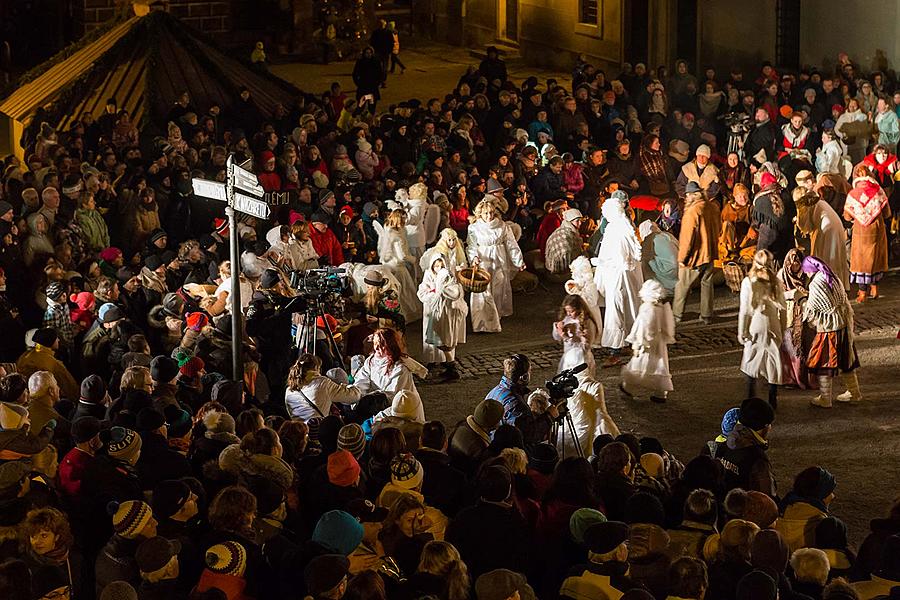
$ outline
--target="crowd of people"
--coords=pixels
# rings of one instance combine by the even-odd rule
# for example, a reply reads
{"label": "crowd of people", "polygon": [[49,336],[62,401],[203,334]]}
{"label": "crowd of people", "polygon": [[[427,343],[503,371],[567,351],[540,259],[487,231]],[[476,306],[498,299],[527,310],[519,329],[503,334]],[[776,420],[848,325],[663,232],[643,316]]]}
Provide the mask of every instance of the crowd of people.
{"label": "crowd of people", "polygon": [[[53,130],[48,113],[37,114],[21,138],[26,159],[4,158],[0,184],[0,598],[25,599],[245,600],[250,598],[508,600],[536,598],[741,600],[886,598],[900,582],[900,499],[873,526],[856,552],[844,522],[830,511],[838,482],[824,466],[797,465],[791,489],[778,488],[767,451],[780,385],[819,389],[815,407],[861,401],[849,290],[856,285],[858,304],[877,297],[895,233],[899,93],[886,73],[861,74],[845,55],[835,72],[780,73],[765,63],[756,78],[708,69],[698,79],[681,60],[672,71],[627,64],[615,79],[582,60],[575,66],[571,89],[532,77],[517,85],[494,49],[443,98],[413,99],[377,111],[387,63],[397,50],[382,33],[378,49],[367,49],[354,67],[355,98],[336,84],[265,115],[245,87],[229,106],[195,106],[187,92],[175,100],[161,135],[142,133],[111,97],[102,116],[78,115],[66,131]],[[667,354],[692,286],[700,280],[700,320],[714,320],[714,290],[723,278],[740,294],[739,336],[747,391],[696,456],[678,459],[653,435],[622,434],[607,409],[597,369],[624,363],[619,391],[665,402],[673,389]],[[548,333],[563,345],[559,371],[576,370],[568,399],[530,387],[531,362],[521,353],[506,358],[501,381],[485,398],[467,398],[470,414],[456,424],[427,419],[427,382],[459,379],[456,359],[468,331],[498,333],[514,308],[514,293],[533,285],[539,274],[568,293]],[[274,206],[268,222],[244,215],[232,232],[219,205],[193,195],[192,178],[224,181],[228,155],[253,169]],[[303,320],[309,299],[291,278],[323,266],[341,267],[349,289],[311,324]],[[233,339],[230,294],[240,285],[240,339]],[[405,341],[422,327],[423,363],[408,355]],[[241,268],[227,260],[231,238],[239,238]],[[303,331],[314,336],[313,352],[300,352]],[[231,365],[234,345],[243,348],[238,371]],[[759,380],[768,383],[768,399],[756,397]],[[848,391],[833,394],[837,375]]]}

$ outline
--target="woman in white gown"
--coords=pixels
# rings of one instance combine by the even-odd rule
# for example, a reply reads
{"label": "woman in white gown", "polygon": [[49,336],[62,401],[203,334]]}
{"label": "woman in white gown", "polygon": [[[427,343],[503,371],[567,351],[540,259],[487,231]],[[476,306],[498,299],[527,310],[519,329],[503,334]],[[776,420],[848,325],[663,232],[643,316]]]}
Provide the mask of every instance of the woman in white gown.
{"label": "woman in white gown", "polygon": [[666,289],[654,278],[643,283],[640,292],[642,302],[638,315],[626,340],[632,347],[633,355],[628,364],[623,367],[620,389],[627,397],[633,394],[628,388],[639,388],[651,391],[650,400],[659,403],[665,402],[668,394],[673,388],[669,367],[667,346],[675,342],[675,323],[671,305],[662,301],[666,295]]}
{"label": "woman in white gown", "polygon": [[[459,270],[468,266],[467,260],[463,243],[459,240],[457,232],[451,228],[446,228],[441,231],[434,248],[444,256],[447,261],[446,266],[455,276]],[[427,269],[427,265],[419,265],[423,267],[423,271]]]}
{"label": "woman in white gown", "polygon": [[389,269],[400,283],[400,300],[403,313],[407,323],[418,320],[422,316],[421,305],[416,295],[417,286],[412,276],[414,258],[410,253],[405,230],[405,213],[401,210],[394,210],[387,216],[383,229],[379,232],[378,251],[380,264]]}
{"label": "woman in white gown", "polygon": [[[607,410],[603,385],[586,370],[576,374],[579,384],[575,391],[567,400],[567,404],[577,438],[577,442],[585,456],[590,456],[594,437],[603,434],[609,434],[616,438],[621,432]],[[585,357],[577,352],[572,352],[564,355],[561,370],[573,368],[585,362]],[[567,430],[563,435],[561,446],[561,454],[566,457],[577,456],[577,449]]]}
{"label": "woman in white gown", "polygon": [[585,302],[579,295],[569,295],[563,300],[558,322],[554,323],[552,334],[554,340],[562,342],[563,350],[559,368],[561,372],[569,354],[580,357],[588,366],[587,371],[591,376],[595,376],[595,361],[591,350],[598,336],[599,327],[595,322]]}
{"label": "woman in white gown", "polygon": [[617,190],[603,203],[602,212],[607,224],[596,261],[595,282],[600,293],[603,297],[606,309],[601,342],[602,346],[616,350],[623,348],[639,308],[639,291],[643,282],[641,255],[641,245],[635,233],[634,228],[626,212],[627,194]]}
{"label": "woman in white gown", "polygon": [[469,225],[467,239],[467,256],[471,264],[477,264],[491,275],[491,283],[484,293],[473,293],[470,300],[473,331],[480,332],[501,332],[500,318],[513,314],[513,302],[511,281],[517,270],[523,270],[525,266],[522,254],[509,223],[498,218],[496,209],[492,201],[485,199],[480,202],[474,211],[479,220]]}
{"label": "woman in white gown", "polygon": [[445,266],[446,260],[443,255],[433,249],[426,252],[424,256],[428,265],[424,273],[423,280],[418,289],[418,296],[423,305],[423,359],[429,367],[438,362],[446,366],[446,374],[454,378],[459,378],[454,361],[457,345],[465,343],[466,331],[466,317],[468,310],[463,291],[455,277]]}
{"label": "woman in white gown", "polygon": [[579,296],[583,299],[597,328],[597,332],[593,342],[593,347],[600,347],[600,343],[603,327],[602,315],[600,309],[600,295],[594,280],[594,270],[588,258],[580,255],[570,265],[571,278],[565,283],[564,288],[567,294],[571,294]]}

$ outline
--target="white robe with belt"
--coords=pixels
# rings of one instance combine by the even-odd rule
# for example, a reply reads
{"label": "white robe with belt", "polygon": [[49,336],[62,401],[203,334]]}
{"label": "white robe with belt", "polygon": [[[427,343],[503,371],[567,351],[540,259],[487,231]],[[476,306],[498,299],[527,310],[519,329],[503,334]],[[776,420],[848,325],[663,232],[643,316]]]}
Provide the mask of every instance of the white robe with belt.
{"label": "white robe with belt", "polygon": [[473,331],[500,332],[500,318],[513,314],[513,301],[511,281],[517,271],[524,266],[523,256],[509,224],[499,219],[495,219],[490,222],[479,220],[469,225],[467,240],[467,254],[470,264],[478,257],[481,268],[491,274],[491,282],[485,293],[471,294],[470,300]]}
{"label": "white robe with belt", "polygon": [[762,281],[751,281],[751,277],[745,277],[741,285],[738,330],[738,339],[744,346],[741,364],[741,370],[745,375],[756,378],[761,377],[771,384],[781,384],[783,380],[783,372],[781,356],[781,348],[787,323],[787,307],[781,283],[776,280],[774,298],[765,288],[769,285]]}
{"label": "white robe with belt", "polygon": [[849,261],[847,253],[847,234],[841,218],[831,206],[825,200],[820,200],[807,210],[798,210],[798,223],[803,231],[811,231],[811,255],[817,257],[827,264],[842,283],[845,290],[849,290]]}
{"label": "white robe with belt", "polygon": [[455,358],[456,347],[466,340],[466,317],[468,310],[463,291],[453,274],[444,267],[435,275],[431,269],[425,271],[423,280],[418,289],[418,296],[423,305],[423,359],[425,363],[452,362]]}

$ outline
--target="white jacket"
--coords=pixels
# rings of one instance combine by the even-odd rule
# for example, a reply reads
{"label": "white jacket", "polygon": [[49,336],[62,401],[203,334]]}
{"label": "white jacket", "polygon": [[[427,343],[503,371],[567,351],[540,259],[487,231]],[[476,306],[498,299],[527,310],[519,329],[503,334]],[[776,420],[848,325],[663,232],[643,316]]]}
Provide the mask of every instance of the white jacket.
{"label": "white jacket", "polygon": [[314,417],[324,417],[329,416],[333,403],[353,404],[359,401],[362,394],[357,387],[336,383],[327,377],[320,375],[297,390],[287,389],[285,395],[285,406],[291,419],[299,419],[305,422]]}

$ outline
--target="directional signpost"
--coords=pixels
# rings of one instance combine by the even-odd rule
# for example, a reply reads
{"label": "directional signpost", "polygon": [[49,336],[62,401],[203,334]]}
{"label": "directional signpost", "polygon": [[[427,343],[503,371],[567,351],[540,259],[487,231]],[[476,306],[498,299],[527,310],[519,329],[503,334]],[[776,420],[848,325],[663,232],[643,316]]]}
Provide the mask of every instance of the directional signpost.
{"label": "directional signpost", "polygon": [[232,325],[233,372],[235,380],[241,381],[243,377],[243,370],[241,358],[241,342],[243,334],[240,289],[240,258],[235,211],[250,215],[263,220],[268,219],[270,212],[268,204],[264,198],[265,193],[255,174],[234,163],[233,156],[229,156],[227,162],[227,179],[225,183],[196,178],[192,179],[194,195],[227,203],[225,211],[228,219],[230,235],[231,289],[229,295],[231,303]]}

